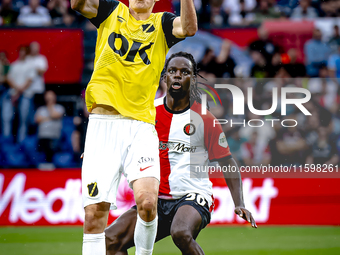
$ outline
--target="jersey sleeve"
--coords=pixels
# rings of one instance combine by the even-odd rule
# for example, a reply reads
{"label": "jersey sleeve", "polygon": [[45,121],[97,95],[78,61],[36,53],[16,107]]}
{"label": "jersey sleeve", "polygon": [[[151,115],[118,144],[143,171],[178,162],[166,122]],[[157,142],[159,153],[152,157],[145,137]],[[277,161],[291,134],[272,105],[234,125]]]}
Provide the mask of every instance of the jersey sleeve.
{"label": "jersey sleeve", "polygon": [[119,3],[119,1],[115,0],[99,0],[99,4],[97,16],[94,18],[90,19],[90,22],[98,28],[99,28],[100,24],[107,19],[110,15],[117,7]]}
{"label": "jersey sleeve", "polygon": [[170,48],[177,43],[185,39],[186,38],[179,38],[175,37],[172,33],[173,27],[173,22],[176,17],[177,17],[175,14],[167,12],[164,12],[162,18],[162,26],[163,30],[166,40],[168,48]]}
{"label": "jersey sleeve", "polygon": [[222,129],[221,125],[217,122],[214,116],[210,113],[208,113],[204,119],[204,137],[205,147],[207,148],[210,162],[211,161],[216,161],[218,160],[232,158],[232,157],[228,143],[225,134]]}

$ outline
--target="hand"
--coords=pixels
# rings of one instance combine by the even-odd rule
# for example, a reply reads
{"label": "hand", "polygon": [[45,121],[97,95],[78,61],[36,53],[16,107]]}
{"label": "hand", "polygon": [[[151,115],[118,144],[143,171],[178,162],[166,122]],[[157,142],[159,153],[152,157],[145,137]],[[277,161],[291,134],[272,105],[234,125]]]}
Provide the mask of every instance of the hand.
{"label": "hand", "polygon": [[257,228],[256,222],[255,221],[252,215],[248,210],[243,207],[236,207],[234,211],[235,213],[236,214],[243,219],[247,221],[251,224],[253,228]]}

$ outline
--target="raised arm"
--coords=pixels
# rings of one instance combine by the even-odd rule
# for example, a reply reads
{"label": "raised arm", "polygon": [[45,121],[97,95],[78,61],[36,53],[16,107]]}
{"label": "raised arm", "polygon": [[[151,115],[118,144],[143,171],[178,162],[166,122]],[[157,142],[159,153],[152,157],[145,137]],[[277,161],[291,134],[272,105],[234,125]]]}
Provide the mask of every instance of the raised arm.
{"label": "raised arm", "polygon": [[230,171],[223,172],[224,177],[232,196],[235,206],[235,213],[245,220],[249,222],[252,226],[253,228],[257,228],[256,222],[255,221],[251,213],[245,207],[243,197],[242,182],[240,172],[238,167],[237,164],[233,158],[231,158],[224,160],[220,160],[218,161],[221,166],[226,166],[230,165],[231,168],[237,169],[237,171],[233,172],[228,172]]}
{"label": "raised arm", "polygon": [[71,0],[71,8],[76,11],[80,13],[84,16],[89,19],[96,17],[99,5],[99,0]]}
{"label": "raised arm", "polygon": [[173,24],[173,30],[172,32],[175,37],[180,38],[184,38],[190,36],[194,36],[197,31],[197,18],[195,8],[193,2],[193,0],[181,0],[181,12],[180,17],[175,18]]}

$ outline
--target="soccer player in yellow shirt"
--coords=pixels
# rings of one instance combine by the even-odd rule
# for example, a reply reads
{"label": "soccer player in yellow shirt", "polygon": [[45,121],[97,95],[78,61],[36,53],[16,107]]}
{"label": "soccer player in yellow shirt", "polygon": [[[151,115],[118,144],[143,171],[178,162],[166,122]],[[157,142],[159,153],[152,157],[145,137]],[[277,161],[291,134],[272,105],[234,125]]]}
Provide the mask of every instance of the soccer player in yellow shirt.
{"label": "soccer player in yellow shirt", "polygon": [[193,36],[197,30],[197,21],[193,0],[181,0],[181,16],[177,17],[170,13],[151,13],[156,0],[129,0],[129,7],[115,0],[71,0],[72,7],[90,20],[97,28],[98,34],[95,54],[94,71],[86,91],[86,104],[90,114],[86,138],[82,174],[82,190],[85,213],[83,247],[83,255],[105,255],[105,237],[104,232],[107,222],[109,210],[116,208],[116,194],[121,175],[125,175],[134,192],[138,214],[134,237],[136,248],[136,254],[152,254],[157,228],[157,199],[160,175],[159,171],[158,138],[154,127],[155,117],[154,97],[157,89],[161,71],[169,48],[187,36]]}

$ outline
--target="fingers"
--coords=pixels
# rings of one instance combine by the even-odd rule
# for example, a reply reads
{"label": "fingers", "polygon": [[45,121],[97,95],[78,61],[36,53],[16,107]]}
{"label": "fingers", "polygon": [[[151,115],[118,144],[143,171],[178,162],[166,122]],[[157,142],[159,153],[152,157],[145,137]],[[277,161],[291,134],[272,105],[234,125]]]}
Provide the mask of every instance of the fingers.
{"label": "fingers", "polygon": [[257,228],[257,225],[254,219],[250,213],[251,220],[251,224],[253,228]]}
{"label": "fingers", "polygon": [[250,223],[253,228],[257,228],[256,222],[255,221],[252,215],[247,209],[243,208],[236,208],[235,211],[236,214],[243,219]]}
{"label": "fingers", "polygon": [[252,215],[248,210],[244,209],[246,212],[246,220],[250,223],[253,228],[257,228],[256,222],[255,221]]}

